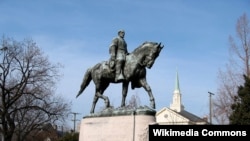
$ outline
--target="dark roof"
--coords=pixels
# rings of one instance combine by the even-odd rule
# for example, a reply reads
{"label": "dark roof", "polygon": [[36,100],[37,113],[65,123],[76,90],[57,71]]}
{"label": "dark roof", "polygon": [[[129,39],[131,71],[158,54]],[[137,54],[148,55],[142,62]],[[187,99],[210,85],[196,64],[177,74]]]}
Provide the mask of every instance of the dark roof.
{"label": "dark roof", "polygon": [[[173,110],[172,111],[176,113],[177,113],[182,116],[188,119],[193,122],[205,122],[203,121],[207,122],[207,121],[191,113],[187,111],[183,110],[181,112],[177,112]],[[170,107],[169,110],[171,110]]]}

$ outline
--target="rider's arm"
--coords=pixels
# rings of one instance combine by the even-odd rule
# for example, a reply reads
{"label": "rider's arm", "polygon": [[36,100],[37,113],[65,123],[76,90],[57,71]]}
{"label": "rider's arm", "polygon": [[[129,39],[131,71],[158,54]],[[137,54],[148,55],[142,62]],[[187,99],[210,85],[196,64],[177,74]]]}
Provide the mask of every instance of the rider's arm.
{"label": "rider's arm", "polygon": [[112,45],[111,43],[109,51],[111,55],[111,60],[115,60],[116,56],[116,51],[118,47],[118,39],[116,38],[112,40]]}

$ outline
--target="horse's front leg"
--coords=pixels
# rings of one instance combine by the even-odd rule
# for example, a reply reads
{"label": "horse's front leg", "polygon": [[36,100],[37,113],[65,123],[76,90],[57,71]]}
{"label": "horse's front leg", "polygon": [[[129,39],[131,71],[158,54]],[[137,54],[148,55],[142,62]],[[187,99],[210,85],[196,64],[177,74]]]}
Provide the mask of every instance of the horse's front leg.
{"label": "horse's front leg", "polygon": [[150,100],[150,104],[151,108],[155,109],[155,102],[154,97],[152,93],[152,91],[145,78],[143,79],[142,79],[138,82],[140,82],[142,87],[146,90],[149,96]]}
{"label": "horse's front leg", "polygon": [[125,107],[126,98],[128,90],[128,84],[130,83],[126,82],[123,82],[122,93],[122,98],[121,107]]}

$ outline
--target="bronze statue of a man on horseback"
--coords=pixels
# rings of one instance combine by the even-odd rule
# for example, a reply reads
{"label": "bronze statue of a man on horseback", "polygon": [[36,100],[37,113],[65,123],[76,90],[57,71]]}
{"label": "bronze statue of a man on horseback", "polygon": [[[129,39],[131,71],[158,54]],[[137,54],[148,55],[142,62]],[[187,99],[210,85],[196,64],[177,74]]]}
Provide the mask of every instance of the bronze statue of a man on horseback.
{"label": "bronze statue of a man on horseback", "polygon": [[153,65],[156,59],[159,55],[163,47],[161,43],[153,42],[145,42],[140,45],[135,50],[130,53],[128,53],[127,49],[127,45],[124,39],[125,34],[125,30],[118,31],[118,36],[113,39],[109,49],[109,52],[111,56],[109,60],[98,63],[92,67],[87,69],[84,76],[81,84],[80,89],[76,97],[77,97],[82,93],[93,79],[95,86],[95,94],[93,100],[92,107],[90,113],[94,113],[95,106],[99,98],[103,99],[105,103],[106,108],[110,107],[109,97],[102,95],[110,83],[122,83],[122,96],[121,107],[125,107],[125,103],[128,90],[129,83],[131,83],[131,89],[143,87],[147,92],[149,96],[151,108],[155,108],[155,102],[153,94],[151,89],[146,80],[146,68],[150,69]]}

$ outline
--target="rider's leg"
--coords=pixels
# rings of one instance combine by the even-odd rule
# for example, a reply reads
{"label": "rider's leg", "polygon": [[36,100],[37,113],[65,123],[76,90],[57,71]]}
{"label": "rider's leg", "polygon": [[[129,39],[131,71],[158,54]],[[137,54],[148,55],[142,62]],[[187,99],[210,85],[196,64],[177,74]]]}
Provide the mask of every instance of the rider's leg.
{"label": "rider's leg", "polygon": [[124,78],[122,71],[123,66],[124,62],[124,60],[116,60],[116,76],[115,81],[117,82],[123,80]]}

